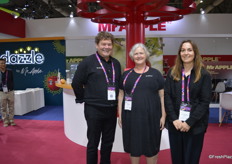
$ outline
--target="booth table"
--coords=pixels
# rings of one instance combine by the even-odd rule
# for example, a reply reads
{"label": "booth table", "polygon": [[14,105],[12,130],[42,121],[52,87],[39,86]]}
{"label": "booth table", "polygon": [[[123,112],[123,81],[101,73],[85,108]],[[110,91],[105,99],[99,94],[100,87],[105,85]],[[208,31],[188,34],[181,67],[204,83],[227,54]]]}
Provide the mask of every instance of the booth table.
{"label": "booth table", "polygon": [[32,96],[32,104],[33,104],[32,106],[33,110],[36,110],[41,108],[45,106],[44,93],[44,89],[42,88],[27,88],[26,91],[29,91],[33,93]]}
{"label": "booth table", "polygon": [[44,89],[42,88],[29,88],[25,90],[15,90],[14,93],[14,99],[15,97],[14,103],[15,111],[15,115],[23,115],[27,113],[38,109],[45,106],[44,95]]}

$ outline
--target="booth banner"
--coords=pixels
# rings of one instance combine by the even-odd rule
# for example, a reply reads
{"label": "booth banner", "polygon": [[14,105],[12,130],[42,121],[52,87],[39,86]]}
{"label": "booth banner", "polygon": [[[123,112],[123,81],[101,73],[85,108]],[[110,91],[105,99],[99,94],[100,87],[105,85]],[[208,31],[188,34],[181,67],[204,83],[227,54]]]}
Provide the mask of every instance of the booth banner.
{"label": "booth banner", "polygon": [[5,58],[7,62],[7,67],[13,70],[14,76],[14,82],[15,90],[24,90],[28,88],[45,88],[45,105],[62,105],[62,89],[55,86],[56,79],[59,71],[61,75],[61,78],[65,78],[65,40],[47,40],[45,41],[32,41],[4,42],[0,42],[0,58]]}
{"label": "booth banner", "polygon": [[[226,90],[230,91],[232,88],[232,55],[202,55],[202,59],[204,64],[206,68],[210,73],[212,77],[212,83],[213,89],[215,88],[218,82],[222,81],[224,82],[226,86]],[[164,69],[164,76],[166,75],[168,70],[173,66],[175,61],[176,55],[164,55],[164,59],[163,63]]]}

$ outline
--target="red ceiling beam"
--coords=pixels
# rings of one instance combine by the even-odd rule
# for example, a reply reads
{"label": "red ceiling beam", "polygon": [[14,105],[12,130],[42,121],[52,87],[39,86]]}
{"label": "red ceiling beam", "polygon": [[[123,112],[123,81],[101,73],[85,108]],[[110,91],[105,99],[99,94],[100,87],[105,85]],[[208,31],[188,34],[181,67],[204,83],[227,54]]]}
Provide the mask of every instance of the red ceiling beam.
{"label": "red ceiling beam", "polygon": [[2,33],[18,37],[23,38],[25,38],[26,32],[26,27],[25,23],[26,24],[24,19],[20,18],[15,19],[13,15],[10,14],[0,10],[0,33]]}

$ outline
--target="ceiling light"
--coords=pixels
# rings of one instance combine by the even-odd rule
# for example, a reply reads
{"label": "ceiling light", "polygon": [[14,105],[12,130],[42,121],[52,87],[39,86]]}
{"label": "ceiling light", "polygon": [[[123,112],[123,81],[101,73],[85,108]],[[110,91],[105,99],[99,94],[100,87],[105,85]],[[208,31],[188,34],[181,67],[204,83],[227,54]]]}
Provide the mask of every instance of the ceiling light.
{"label": "ceiling light", "polygon": [[205,11],[201,8],[200,7],[200,12],[201,14],[205,14]]}
{"label": "ceiling light", "polygon": [[203,0],[200,0],[200,3],[203,3]]}
{"label": "ceiling light", "polygon": [[13,15],[16,20],[19,16],[17,15]]}
{"label": "ceiling light", "polygon": [[73,18],[73,12],[70,13],[70,18]]}

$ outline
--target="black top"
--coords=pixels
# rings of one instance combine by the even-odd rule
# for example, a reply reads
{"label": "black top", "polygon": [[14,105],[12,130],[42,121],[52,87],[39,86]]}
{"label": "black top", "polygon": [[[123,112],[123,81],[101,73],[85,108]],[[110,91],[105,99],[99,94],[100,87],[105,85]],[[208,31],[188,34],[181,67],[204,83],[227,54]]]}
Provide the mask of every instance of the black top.
{"label": "black top", "polygon": [[[76,103],[80,103],[84,102],[88,104],[93,105],[105,107],[113,107],[117,106],[117,100],[111,100],[107,100],[107,90],[108,86],[105,75],[102,68],[99,63],[94,53],[84,59],[78,66],[73,79],[72,85],[76,98]],[[115,72],[115,84],[114,84],[116,88],[116,99],[117,99],[119,89],[118,88],[118,84],[120,79],[121,73],[121,68],[120,64],[118,60],[112,57],[110,57],[109,61],[106,61],[99,55],[101,61],[105,69],[110,82],[110,85],[112,85],[113,79],[112,63],[113,61]]]}
{"label": "black top", "polygon": [[[149,70],[142,75],[140,80],[137,85],[132,96],[132,107],[131,111],[124,110],[124,100],[122,107],[122,121],[123,143],[125,152],[129,153],[133,156],[139,156],[144,155],[148,157],[154,156],[159,152],[161,135],[160,126],[160,119],[162,115],[160,98],[159,95],[159,90],[164,88],[164,80],[160,72],[153,68],[149,68]],[[124,89],[124,96],[126,90],[126,93],[131,93],[131,91],[137,78],[141,75],[133,71],[131,73],[126,80],[125,87],[123,87],[123,81],[128,73],[129,69],[128,71],[124,72],[120,81],[120,89]]]}
{"label": "black top", "polygon": [[[192,106],[190,114],[190,116],[186,121],[187,124],[191,127],[188,133],[192,134],[196,134],[205,132],[208,126],[209,109],[209,105],[211,100],[211,94],[212,90],[211,77],[209,73],[203,68],[202,67],[201,73],[201,77],[198,82],[194,83],[195,78],[195,74],[194,70],[191,71],[190,86],[189,85],[190,92],[189,90],[190,98],[190,103]],[[181,80],[177,81],[175,81],[171,75],[171,70],[169,70],[165,83],[165,109],[167,114],[168,124],[168,129],[172,132],[177,132],[173,124],[173,121],[178,119],[179,115],[179,111],[181,102],[181,88],[182,82]]]}
{"label": "black top", "polygon": [[[14,90],[13,75],[13,74],[12,70],[8,69],[7,68],[5,72],[0,72],[1,74],[0,89],[0,91],[3,91],[3,85],[7,85],[8,91],[10,91]],[[6,78],[7,76],[7,80]]]}

